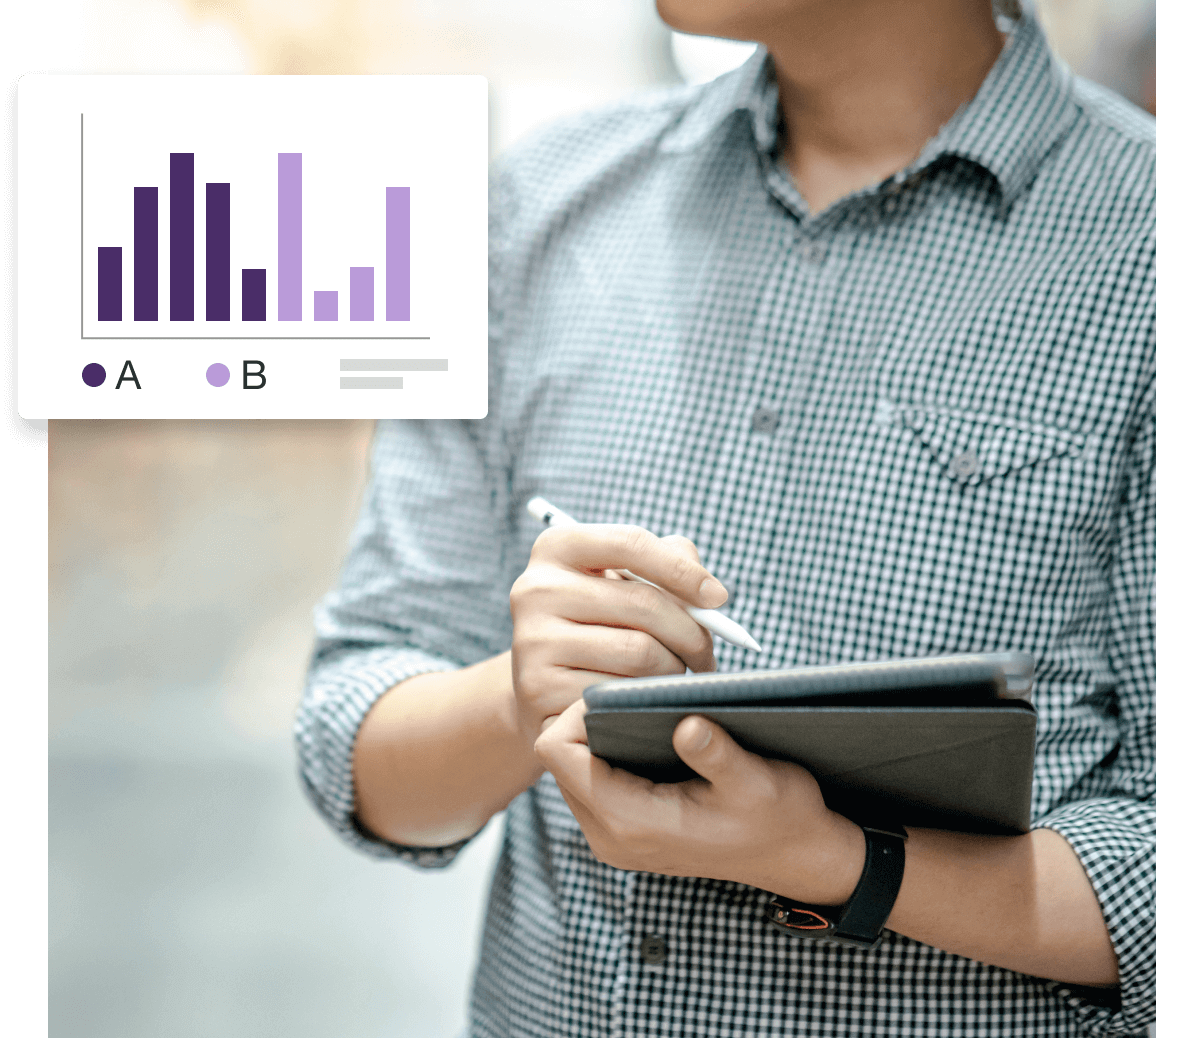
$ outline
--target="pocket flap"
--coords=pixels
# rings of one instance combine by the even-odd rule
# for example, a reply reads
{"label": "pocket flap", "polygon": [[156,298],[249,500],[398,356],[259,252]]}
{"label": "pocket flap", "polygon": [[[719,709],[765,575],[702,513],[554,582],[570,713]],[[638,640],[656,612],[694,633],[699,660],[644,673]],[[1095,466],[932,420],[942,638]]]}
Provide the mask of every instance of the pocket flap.
{"label": "pocket flap", "polygon": [[884,424],[901,424],[912,430],[950,479],[964,486],[974,486],[1009,472],[1048,461],[1065,455],[1080,456],[1086,446],[1088,438],[1075,432],[987,414],[902,405],[882,400],[875,420]]}

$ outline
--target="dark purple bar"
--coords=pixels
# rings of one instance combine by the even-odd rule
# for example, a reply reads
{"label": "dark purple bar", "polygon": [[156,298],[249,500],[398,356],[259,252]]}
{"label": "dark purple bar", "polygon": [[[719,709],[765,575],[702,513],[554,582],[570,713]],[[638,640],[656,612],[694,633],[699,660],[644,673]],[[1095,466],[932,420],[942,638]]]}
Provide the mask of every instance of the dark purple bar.
{"label": "dark purple bar", "polygon": [[158,321],[158,187],[134,187],[134,252],[133,265],[134,287],[134,321]]}
{"label": "dark purple bar", "polygon": [[122,249],[118,247],[98,247],[98,321],[122,321]]}
{"label": "dark purple bar", "polygon": [[242,321],[266,321],[266,269],[244,269],[242,271]]}
{"label": "dark purple bar", "polygon": [[194,315],[194,155],[190,153],[170,153],[169,273],[170,321],[193,321]]}
{"label": "dark purple bar", "polygon": [[230,321],[230,183],[206,183],[206,321]]}
{"label": "dark purple bar", "polygon": [[374,321],[374,267],[350,267],[350,292],[349,315],[351,321]]}
{"label": "dark purple bar", "polygon": [[338,321],[338,291],[314,291],[314,321]]}

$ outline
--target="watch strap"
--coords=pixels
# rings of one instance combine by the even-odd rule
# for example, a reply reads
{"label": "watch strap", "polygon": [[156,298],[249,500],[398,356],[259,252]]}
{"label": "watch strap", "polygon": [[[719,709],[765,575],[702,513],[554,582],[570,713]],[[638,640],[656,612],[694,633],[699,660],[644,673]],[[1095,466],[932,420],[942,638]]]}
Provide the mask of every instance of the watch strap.
{"label": "watch strap", "polygon": [[839,907],[812,905],[776,895],[766,905],[766,920],[777,930],[797,937],[823,938],[861,947],[874,947],[880,942],[882,929],[894,906],[904,873],[906,832],[900,828],[862,826],[866,848],[862,874],[848,902]]}

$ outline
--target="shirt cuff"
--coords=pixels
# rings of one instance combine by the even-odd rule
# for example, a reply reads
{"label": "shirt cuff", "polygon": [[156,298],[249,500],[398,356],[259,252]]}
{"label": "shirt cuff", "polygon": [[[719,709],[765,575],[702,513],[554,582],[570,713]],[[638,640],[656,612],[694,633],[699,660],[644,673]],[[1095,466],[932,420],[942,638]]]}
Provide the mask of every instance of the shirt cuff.
{"label": "shirt cuff", "polygon": [[472,837],[443,847],[408,847],[381,840],[364,829],[355,817],[352,754],[359,729],[372,706],[384,693],[402,681],[419,674],[460,669],[456,663],[414,648],[354,646],[327,652],[313,663],[294,730],[303,788],[318,811],[339,836],[356,849],[377,858],[402,860],[428,869],[447,866]]}
{"label": "shirt cuff", "polygon": [[1108,993],[1056,985],[1058,992],[1078,1012],[1086,1033],[1099,1038],[1143,1034],[1155,1017],[1155,938],[1155,808],[1153,803],[1119,798],[1101,798],[1076,802],[1060,807],[1036,823],[1037,827],[1050,828],[1063,836],[1075,851],[1092,884],[1104,916],[1119,965],[1119,1007],[1109,1003]]}

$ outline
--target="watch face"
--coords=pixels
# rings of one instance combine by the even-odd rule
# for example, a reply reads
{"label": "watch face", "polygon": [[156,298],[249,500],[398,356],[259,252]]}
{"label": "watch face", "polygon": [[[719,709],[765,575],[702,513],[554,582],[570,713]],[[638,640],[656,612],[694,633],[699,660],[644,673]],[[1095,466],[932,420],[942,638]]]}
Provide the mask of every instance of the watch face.
{"label": "watch face", "polygon": [[782,897],[776,897],[766,904],[765,914],[768,921],[778,930],[794,936],[817,937],[829,936],[835,929],[836,921],[822,914],[813,906],[804,905]]}
{"label": "watch face", "polygon": [[824,916],[817,906],[807,906],[778,897],[768,902],[765,909],[765,920],[772,927],[782,933],[793,937],[827,941],[851,947],[876,948],[881,942],[881,934],[872,938],[864,938],[851,934],[838,933],[836,922]]}

